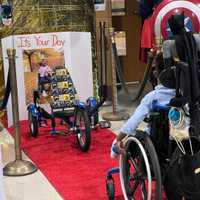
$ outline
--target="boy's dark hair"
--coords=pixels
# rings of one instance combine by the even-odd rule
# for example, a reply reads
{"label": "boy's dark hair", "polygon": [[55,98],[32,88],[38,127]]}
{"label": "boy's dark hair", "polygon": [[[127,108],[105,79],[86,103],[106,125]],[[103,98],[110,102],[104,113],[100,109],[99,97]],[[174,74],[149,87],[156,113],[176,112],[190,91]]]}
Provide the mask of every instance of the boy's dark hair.
{"label": "boy's dark hair", "polygon": [[172,67],[173,66],[173,62],[171,62],[172,66],[168,67],[165,67],[165,61],[164,63],[163,53],[161,52],[159,53],[158,53],[155,59],[155,69],[157,72],[157,76],[162,84],[166,87],[171,88],[175,88],[175,75],[174,71]]}

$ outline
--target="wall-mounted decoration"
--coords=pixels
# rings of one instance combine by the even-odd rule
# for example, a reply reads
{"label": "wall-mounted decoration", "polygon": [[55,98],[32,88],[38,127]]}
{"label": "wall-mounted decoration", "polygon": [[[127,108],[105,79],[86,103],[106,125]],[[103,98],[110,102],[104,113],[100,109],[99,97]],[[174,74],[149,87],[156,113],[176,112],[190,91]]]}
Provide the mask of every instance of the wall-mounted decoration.
{"label": "wall-mounted decoration", "polygon": [[115,16],[124,16],[125,14],[125,0],[113,0],[111,1],[112,3],[112,15]]}

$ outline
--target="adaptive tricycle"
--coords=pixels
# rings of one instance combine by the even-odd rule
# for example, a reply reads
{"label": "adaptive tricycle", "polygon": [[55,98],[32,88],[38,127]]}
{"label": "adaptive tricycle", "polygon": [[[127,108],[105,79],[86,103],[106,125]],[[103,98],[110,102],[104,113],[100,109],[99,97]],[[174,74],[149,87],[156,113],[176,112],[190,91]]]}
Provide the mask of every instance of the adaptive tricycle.
{"label": "adaptive tricycle", "polygon": [[[91,141],[91,129],[96,128],[100,125],[100,128],[106,128],[110,127],[110,122],[99,122],[98,110],[105,100],[103,99],[98,102],[95,97],[89,97],[86,102],[82,102],[77,99],[76,91],[69,73],[65,67],[61,66],[57,66],[50,72],[51,74],[46,77],[38,77],[39,89],[33,91],[33,103],[28,106],[28,113],[29,127],[31,136],[36,137],[38,136],[38,129],[43,124],[47,125],[47,120],[51,120],[51,128],[52,126],[51,134],[54,135],[58,133],[56,129],[56,119],[60,118],[62,124],[68,125],[69,128],[68,131],[74,134],[77,138],[78,143],[82,151],[86,151],[89,149]],[[49,110],[46,109],[46,105],[49,105]]]}
{"label": "adaptive tricycle", "polygon": [[[38,133],[38,129],[43,123],[47,123],[47,119],[51,120],[51,124],[52,128],[51,134],[57,134],[56,127],[56,118],[60,118],[63,122],[69,126],[69,131],[75,135],[82,151],[86,151],[89,149],[91,141],[91,137],[90,120],[88,115],[86,103],[80,101],[75,98],[76,94],[76,91],[73,85],[73,83],[68,71],[65,67],[59,66],[54,68],[51,76],[43,80],[39,80],[39,90],[35,90],[33,93],[33,103],[28,106],[28,114],[30,133],[32,137],[37,137]],[[47,100],[51,110],[50,112],[46,111],[41,102]],[[43,94],[46,93],[44,98]]]}

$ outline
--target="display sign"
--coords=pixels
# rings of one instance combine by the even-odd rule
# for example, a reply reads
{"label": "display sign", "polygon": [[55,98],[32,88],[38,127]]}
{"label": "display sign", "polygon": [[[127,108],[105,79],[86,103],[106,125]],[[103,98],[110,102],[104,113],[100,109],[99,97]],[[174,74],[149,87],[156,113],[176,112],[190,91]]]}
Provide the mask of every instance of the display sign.
{"label": "display sign", "polygon": [[113,0],[111,1],[112,5],[112,16],[124,16],[125,14],[125,0]]}
{"label": "display sign", "polygon": [[[18,91],[19,115],[20,120],[27,120],[27,105],[33,101],[32,93],[34,89],[39,89],[44,92],[48,90],[49,85],[48,80],[53,76],[53,72],[60,73],[67,72],[73,86],[76,91],[78,100],[85,101],[88,97],[93,96],[93,87],[92,64],[91,41],[90,33],[82,32],[62,32],[58,33],[46,33],[26,35],[20,35],[12,36],[2,39],[2,43],[4,67],[4,72],[5,80],[7,79],[8,69],[9,67],[6,50],[10,48],[16,49],[16,63]],[[7,111],[8,119],[8,126],[12,125],[12,117],[11,98],[8,103]],[[59,84],[65,84],[64,88],[67,88],[65,83],[70,84],[66,81],[59,82]],[[66,70],[62,70],[64,66]],[[62,69],[59,72],[58,68]],[[66,95],[65,100],[68,99]],[[67,87],[71,89],[71,86]]]}
{"label": "display sign", "polygon": [[94,0],[95,10],[98,11],[105,11],[106,7],[106,0]]}

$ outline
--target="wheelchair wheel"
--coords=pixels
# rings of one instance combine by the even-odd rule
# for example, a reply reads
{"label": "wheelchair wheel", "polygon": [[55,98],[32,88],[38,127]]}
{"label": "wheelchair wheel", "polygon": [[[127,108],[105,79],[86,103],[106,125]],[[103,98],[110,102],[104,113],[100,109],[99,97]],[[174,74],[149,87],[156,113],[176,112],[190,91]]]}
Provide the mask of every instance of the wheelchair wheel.
{"label": "wheelchair wheel", "polygon": [[38,121],[36,116],[33,116],[31,112],[28,112],[28,116],[29,126],[30,135],[33,137],[37,137],[38,135]]}
{"label": "wheelchair wheel", "polygon": [[77,140],[80,147],[81,151],[85,152],[89,150],[91,141],[91,135],[90,122],[88,116],[88,114],[86,110],[79,109],[76,111],[75,122],[76,132],[77,136]]}
{"label": "wheelchair wheel", "polygon": [[161,182],[161,178],[160,169],[156,153],[153,145],[151,141],[147,135],[143,132],[139,132],[135,137],[129,137],[126,142],[125,149],[127,153],[120,158],[120,178],[123,192],[125,200],[133,200],[137,199],[150,200],[154,199],[155,200],[162,200]]}

